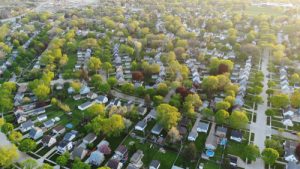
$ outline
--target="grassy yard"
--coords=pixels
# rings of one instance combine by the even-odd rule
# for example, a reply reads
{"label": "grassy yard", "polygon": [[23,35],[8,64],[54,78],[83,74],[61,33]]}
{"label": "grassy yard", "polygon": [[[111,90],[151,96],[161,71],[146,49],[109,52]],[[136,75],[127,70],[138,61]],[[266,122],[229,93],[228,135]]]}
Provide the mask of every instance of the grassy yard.
{"label": "grassy yard", "polygon": [[[165,169],[171,168],[176,158],[177,154],[178,153],[167,151],[164,153],[160,152],[158,148],[155,146],[149,143],[141,143],[139,140],[129,137],[125,140],[124,145],[126,145],[129,149],[129,151],[134,151],[138,149],[142,150],[144,152],[144,156],[142,160],[144,164],[144,166],[149,166],[152,160],[159,160],[161,164],[161,167],[159,168],[167,168]],[[131,145],[129,144],[134,142],[135,144],[135,148],[131,148],[134,146],[129,146]],[[135,153],[133,152],[132,152],[130,153]]]}

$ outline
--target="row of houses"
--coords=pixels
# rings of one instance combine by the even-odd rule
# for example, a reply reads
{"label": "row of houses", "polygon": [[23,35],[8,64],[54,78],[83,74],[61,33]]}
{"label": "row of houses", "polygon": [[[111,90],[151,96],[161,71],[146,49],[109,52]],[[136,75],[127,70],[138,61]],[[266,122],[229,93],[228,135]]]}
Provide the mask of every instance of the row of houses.
{"label": "row of houses", "polygon": [[251,65],[252,67],[251,61],[252,57],[250,56],[249,56],[246,62],[245,68],[243,69],[241,69],[238,80],[239,82],[239,90],[237,96],[236,95],[235,105],[239,106],[243,106],[244,104],[244,98],[246,94],[246,91],[249,77],[251,70]]}

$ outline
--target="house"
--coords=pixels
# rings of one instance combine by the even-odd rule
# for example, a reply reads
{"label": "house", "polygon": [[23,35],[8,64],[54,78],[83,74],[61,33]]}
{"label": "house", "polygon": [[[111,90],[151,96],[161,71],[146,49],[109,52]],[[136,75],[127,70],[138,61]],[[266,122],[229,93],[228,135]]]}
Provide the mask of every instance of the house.
{"label": "house", "polygon": [[288,115],[284,116],[283,120],[283,124],[286,126],[288,126],[292,127],[293,126],[292,117]]}
{"label": "house", "polygon": [[70,141],[64,140],[60,142],[57,148],[57,151],[62,154],[66,152],[66,151],[70,151],[73,147],[73,143]]}
{"label": "house", "polygon": [[94,133],[90,133],[83,138],[83,143],[88,144],[92,143],[93,142],[97,139],[97,137]]}
{"label": "house", "polygon": [[52,120],[49,120],[43,123],[44,127],[49,128],[53,126],[54,126],[54,120],[50,119]]}
{"label": "house", "polygon": [[25,122],[20,125],[20,129],[23,133],[28,131],[32,129],[34,127],[34,123],[30,120],[29,120]]}
{"label": "house", "polygon": [[107,167],[109,167],[111,169],[121,169],[123,166],[122,162],[121,164],[119,160],[115,159],[110,159],[107,163]]}
{"label": "house", "polygon": [[104,154],[97,150],[95,151],[93,151],[90,156],[88,160],[89,164],[96,166],[100,166],[103,162],[105,159]]}
{"label": "house", "polygon": [[163,126],[161,124],[157,123],[156,123],[154,127],[151,129],[151,133],[157,135],[159,135],[162,131],[163,130]]}
{"label": "house", "polygon": [[93,102],[87,101],[89,102],[86,102],[78,106],[78,109],[83,111],[84,110],[85,110],[90,107],[95,103]]}
{"label": "house", "polygon": [[130,160],[131,167],[132,166],[137,168],[141,168],[143,165],[142,159],[144,155],[143,152],[144,151],[138,150],[133,154],[133,155]]}
{"label": "house", "polygon": [[63,140],[70,141],[72,141],[76,136],[77,132],[72,130],[72,131],[65,134],[63,138]]}
{"label": "house", "polygon": [[46,120],[47,119],[47,115],[45,114],[41,114],[43,115],[39,115],[37,118],[38,121],[41,122]]}
{"label": "house", "polygon": [[121,145],[115,150],[115,154],[114,157],[119,159],[120,160],[125,160],[126,161],[127,160],[128,150],[126,146],[122,145]]}
{"label": "house", "polygon": [[144,132],[144,131],[147,126],[147,122],[144,120],[142,120],[138,122],[135,126],[135,130],[141,131]]}
{"label": "house", "polygon": [[300,143],[295,142],[297,141],[286,140],[284,143],[284,151],[285,149],[284,159],[289,162],[298,162],[297,158],[295,154],[295,150],[297,146]]}
{"label": "house", "polygon": [[18,124],[22,123],[27,121],[27,118],[24,116],[18,113],[19,114],[14,115],[16,116],[16,120]]}
{"label": "house", "polygon": [[191,141],[195,141],[197,139],[198,135],[197,131],[192,130],[189,134],[188,136],[188,140]]}
{"label": "house", "polygon": [[88,86],[84,85],[83,85],[80,90],[80,94],[83,95],[88,94],[90,92],[90,88]]}
{"label": "house", "polygon": [[35,140],[36,140],[42,137],[43,136],[43,132],[41,128],[37,127],[33,127],[30,131],[29,133],[29,137]]}
{"label": "house", "polygon": [[156,160],[152,160],[149,166],[149,169],[159,169],[160,167],[160,161]]}
{"label": "house", "polygon": [[96,103],[106,104],[108,102],[108,98],[105,96],[102,95],[98,96],[95,100]]}
{"label": "house", "polygon": [[209,128],[209,123],[201,122],[199,122],[197,128],[197,132],[200,132],[207,133]]}
{"label": "house", "polygon": [[46,108],[41,107],[43,108],[38,108],[31,111],[30,114],[33,115],[37,115],[42,114],[46,112],[45,109]]}
{"label": "house", "polygon": [[84,148],[80,146],[75,148],[74,149],[72,153],[72,157],[73,159],[77,158],[82,159],[86,156],[87,152],[88,151]]}
{"label": "house", "polygon": [[147,108],[145,107],[138,107],[138,113],[143,116],[147,113]]}
{"label": "house", "polygon": [[49,135],[45,135],[42,139],[42,141],[41,141],[43,145],[43,146],[50,147],[56,143],[57,141],[55,137]]}
{"label": "house", "polygon": [[92,99],[96,99],[98,95],[97,94],[93,92],[89,92],[87,95],[87,98]]}
{"label": "house", "polygon": [[242,135],[242,132],[236,130],[232,130],[231,133],[230,139],[238,142],[242,142],[242,137],[243,139]]}
{"label": "house", "polygon": [[215,135],[219,137],[226,137],[227,133],[227,128],[225,127],[218,126],[216,130]]}
{"label": "house", "polygon": [[290,110],[285,112],[284,111],[283,116],[288,116],[286,115],[290,116],[294,116],[294,112]]}
{"label": "house", "polygon": [[52,129],[52,132],[55,134],[62,134],[66,131],[65,127],[61,126],[62,125],[58,125]]}

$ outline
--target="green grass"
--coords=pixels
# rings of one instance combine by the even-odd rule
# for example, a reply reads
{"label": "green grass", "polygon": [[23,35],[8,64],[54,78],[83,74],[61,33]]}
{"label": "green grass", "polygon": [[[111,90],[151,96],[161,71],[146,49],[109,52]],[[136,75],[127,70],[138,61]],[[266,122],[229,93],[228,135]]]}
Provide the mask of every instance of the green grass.
{"label": "green grass", "polygon": [[247,145],[247,141],[242,141],[244,142],[240,143],[233,141],[229,141],[227,147],[227,153],[233,155],[238,156],[243,159],[243,155],[245,148]]}
{"label": "green grass", "polygon": [[[129,151],[133,150],[129,144],[130,142],[134,142],[135,144],[136,149],[139,149],[143,151],[144,152],[144,156],[142,160],[144,164],[144,166],[149,166],[152,160],[159,160],[161,164],[161,167],[159,168],[165,168],[167,169],[172,167],[174,161],[175,161],[177,154],[177,153],[169,151],[167,151],[164,153],[159,152],[159,149],[153,145],[152,145],[149,143],[141,143],[139,140],[129,137],[125,140],[124,145],[126,145],[129,149]],[[135,152],[130,152],[132,153],[134,153]]]}

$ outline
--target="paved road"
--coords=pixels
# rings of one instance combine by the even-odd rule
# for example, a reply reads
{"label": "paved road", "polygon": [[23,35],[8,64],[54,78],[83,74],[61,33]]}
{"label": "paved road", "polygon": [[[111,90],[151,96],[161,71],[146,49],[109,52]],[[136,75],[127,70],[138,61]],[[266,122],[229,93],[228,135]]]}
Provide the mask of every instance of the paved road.
{"label": "paved road", "polygon": [[[265,147],[264,143],[267,136],[271,136],[272,132],[271,126],[267,125],[267,115],[266,117],[265,112],[268,108],[267,101],[268,96],[266,92],[268,88],[268,79],[264,77],[263,86],[264,84],[263,91],[261,94],[262,99],[263,97],[264,103],[259,105],[258,106],[257,113],[256,122],[252,122],[250,126],[250,132],[255,134],[254,140],[254,144],[258,146],[261,152]],[[265,75],[269,74],[269,72],[267,68],[268,67],[269,57],[269,52],[266,48],[263,52],[262,62],[261,66],[261,70],[264,74]],[[264,164],[263,160],[259,158],[254,162],[250,165],[247,166],[247,168],[252,169],[264,169]]]}

